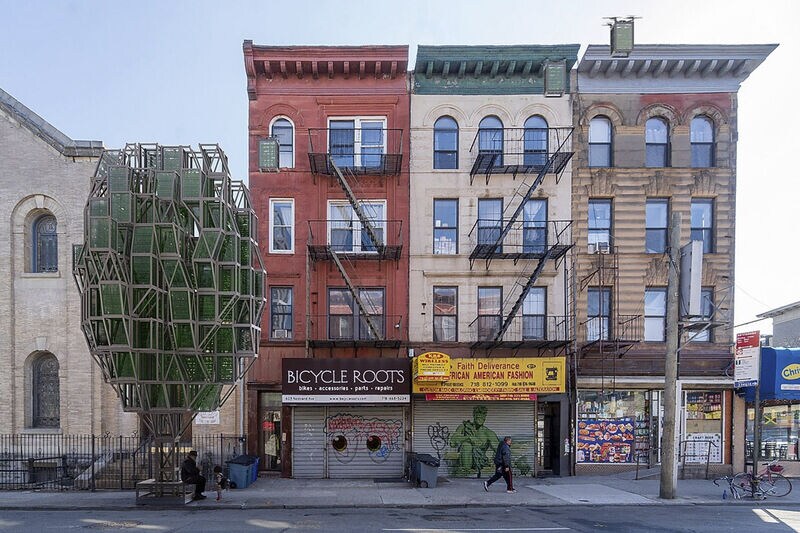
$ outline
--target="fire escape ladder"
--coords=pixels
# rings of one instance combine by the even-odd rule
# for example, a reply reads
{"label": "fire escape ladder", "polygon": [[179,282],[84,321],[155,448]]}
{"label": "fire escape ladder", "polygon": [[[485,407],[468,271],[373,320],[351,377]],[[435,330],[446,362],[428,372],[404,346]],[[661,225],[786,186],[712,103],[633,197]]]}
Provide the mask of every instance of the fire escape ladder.
{"label": "fire escape ladder", "polygon": [[362,226],[362,230],[366,233],[372,243],[377,249],[379,254],[383,254],[385,245],[377,236],[372,223],[365,213],[362,207],[356,198],[349,184],[341,171],[334,162],[332,157],[329,157],[329,163],[334,171],[338,181]]}
{"label": "fire escape ladder", "polygon": [[360,316],[363,317],[375,339],[380,340],[384,340],[383,336],[380,331],[376,326],[371,315],[359,296],[358,291],[353,284],[344,267],[337,253],[333,250],[331,250],[331,258],[338,269],[348,288],[360,312]]}
{"label": "fire escape ladder", "polygon": [[521,308],[526,297],[540,275],[546,263],[549,259],[555,247],[549,247],[539,260],[536,267],[524,285],[520,294],[510,310],[509,313],[494,339],[495,342],[499,342],[509,327],[520,308]]}
{"label": "fire escape ladder", "polygon": [[[490,250],[497,250],[502,244],[505,238],[511,230],[515,222],[522,212],[527,201],[542,182],[552,166],[555,159],[559,152],[556,152],[550,156],[547,162],[539,172],[536,178],[528,188],[525,194],[521,196],[521,200],[508,220],[493,246],[491,246]],[[486,258],[486,270],[490,266],[492,255]]]}

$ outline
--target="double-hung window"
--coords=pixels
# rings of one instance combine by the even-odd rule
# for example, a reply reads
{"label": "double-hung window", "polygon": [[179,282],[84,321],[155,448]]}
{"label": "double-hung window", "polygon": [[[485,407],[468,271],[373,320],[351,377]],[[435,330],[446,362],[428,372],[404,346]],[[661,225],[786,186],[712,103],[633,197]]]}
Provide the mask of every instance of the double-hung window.
{"label": "double-hung window", "polygon": [[382,166],[383,156],[386,152],[386,119],[382,117],[356,117],[354,118],[338,118],[329,120],[329,150],[334,163],[339,167],[349,167],[378,168]]}
{"label": "double-hung window", "polygon": [[610,338],[611,300],[611,287],[590,287],[587,294],[587,341],[607,340]]}
{"label": "double-hung window", "polygon": [[645,290],[644,315],[645,313],[645,329],[644,340],[654,342],[663,342],[665,338],[666,314],[666,289],[662,288],[650,288]]}
{"label": "double-hung window", "polygon": [[270,308],[271,316],[270,339],[291,339],[293,335],[293,291],[292,287],[270,287]]}
{"label": "double-hung window", "polygon": [[524,166],[544,167],[548,159],[548,125],[546,121],[543,117],[537,115],[530,117],[525,121],[524,128],[524,159]]}
{"label": "double-hung window", "polygon": [[601,116],[591,119],[589,127],[588,162],[588,167],[612,167],[612,132],[611,121],[606,117]]}
{"label": "double-hung window", "polygon": [[345,288],[328,288],[328,335],[331,340],[373,340],[384,337],[385,331],[384,288],[358,288],[358,297],[364,307],[364,313],[360,312],[351,292]]}
{"label": "double-hung window", "polygon": [[502,287],[478,287],[478,325],[477,332],[479,341],[483,341],[494,340],[501,327]]}
{"label": "double-hung window", "polygon": [[691,122],[690,131],[691,155],[691,163],[693,168],[704,168],[715,166],[714,141],[714,125],[711,119],[706,116],[701,115],[693,118]]}
{"label": "double-hung window", "polygon": [[547,247],[547,199],[529,199],[525,204],[523,210],[523,253],[534,254],[540,254],[544,253]]}
{"label": "double-hung window", "polygon": [[433,234],[433,253],[436,255],[450,255],[458,253],[458,199],[434,199],[434,208],[433,217],[434,221]]}
{"label": "double-hung window", "polygon": [[433,340],[440,342],[457,342],[458,307],[458,288],[454,286],[437,286],[433,288]]}
{"label": "double-hung window", "polygon": [[492,166],[503,166],[504,137],[504,133],[502,121],[497,116],[486,116],[479,124],[478,140],[479,144],[479,155],[494,156]]}
{"label": "double-hung window", "polygon": [[[500,237],[502,232],[502,223],[503,199],[478,199],[478,244],[484,246],[494,245]],[[502,253],[502,243],[494,248],[494,253]]]}
{"label": "double-hung window", "polygon": [[277,118],[272,125],[272,136],[277,138],[279,145],[279,168],[294,168],[294,149],[293,145],[294,131],[292,123],[287,118]]}
{"label": "double-hung window", "polygon": [[691,240],[703,240],[703,253],[712,253],[714,250],[713,233],[714,229],[713,212],[713,199],[693,199],[691,203]]}
{"label": "double-hung window", "polygon": [[522,309],[523,315],[523,340],[542,340],[546,339],[546,289],[543,287],[533,287],[529,291],[524,300]]}
{"label": "double-hung window", "polygon": [[[714,309],[714,293],[713,288],[701,288],[701,309],[702,315],[700,321],[707,322],[712,320]],[[707,327],[706,329],[693,334],[692,341],[699,342],[712,342],[711,329]]]}
{"label": "double-hung window", "polygon": [[646,236],[645,243],[646,253],[665,253],[667,246],[669,201],[666,199],[655,199],[651,198],[646,200]]}
{"label": "double-hung window", "polygon": [[294,199],[270,199],[270,253],[294,253]]}
{"label": "double-hung window", "polygon": [[377,252],[377,245],[385,245],[385,221],[386,205],[385,201],[365,201],[360,203],[360,209],[369,223],[377,242],[373,242],[369,234],[350,203],[345,201],[331,201],[329,205],[328,227],[329,237],[328,241],[333,251],[341,253],[372,253]]}
{"label": "double-hung window", "polygon": [[590,199],[588,206],[588,243],[600,246],[599,242],[604,246],[609,247],[611,243],[612,199]]}
{"label": "double-hung window", "polygon": [[657,117],[648,119],[645,126],[645,142],[646,144],[645,167],[669,167],[669,129],[666,120]]}
{"label": "double-hung window", "polygon": [[434,154],[433,169],[458,169],[458,135],[459,131],[457,122],[452,118],[448,116],[443,116],[436,120],[434,127]]}

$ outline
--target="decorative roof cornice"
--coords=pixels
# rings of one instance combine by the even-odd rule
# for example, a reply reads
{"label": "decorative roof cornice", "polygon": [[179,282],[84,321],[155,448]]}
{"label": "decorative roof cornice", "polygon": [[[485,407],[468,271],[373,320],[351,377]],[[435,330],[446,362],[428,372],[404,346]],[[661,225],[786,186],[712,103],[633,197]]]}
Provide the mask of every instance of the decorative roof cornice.
{"label": "decorative roof cornice", "polygon": [[567,73],[576,62],[580,44],[560,45],[461,46],[418,46],[414,72],[416,93],[423,94],[523,94],[543,92],[543,67],[546,61],[565,61]]}
{"label": "decorative roof cornice", "polygon": [[577,68],[581,92],[599,92],[612,89],[623,92],[650,92],[655,91],[706,92],[737,91],[740,85],[766,58],[779,45],[775,44],[753,45],[656,45],[637,44],[628,57],[612,57],[608,45],[589,45]]}
{"label": "decorative roof cornice", "polygon": [[268,79],[294,77],[301,79],[307,76],[315,79],[341,77],[348,78],[352,76],[360,78],[370,77],[395,79],[399,76],[404,77],[408,67],[408,46],[268,46],[254,45],[251,40],[245,40],[243,44],[245,67],[248,83],[248,95],[251,100],[256,98],[255,77],[262,76]]}
{"label": "decorative roof cornice", "polygon": [[99,157],[104,150],[102,141],[73,140],[52,125],[9,94],[0,89],[0,107],[7,113],[37,136],[64,155],[68,157]]}

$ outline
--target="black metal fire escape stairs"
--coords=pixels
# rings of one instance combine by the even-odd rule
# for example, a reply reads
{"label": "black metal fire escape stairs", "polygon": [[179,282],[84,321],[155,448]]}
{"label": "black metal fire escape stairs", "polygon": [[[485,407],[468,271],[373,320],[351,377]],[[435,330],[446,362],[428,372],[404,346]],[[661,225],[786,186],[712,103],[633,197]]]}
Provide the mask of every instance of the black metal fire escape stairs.
{"label": "black metal fire escape stairs", "polygon": [[[378,239],[373,223],[365,213],[363,208],[356,198],[345,176],[330,156],[328,163],[333,170],[339,184],[344,192],[347,199],[361,224],[361,228],[366,234],[377,250],[379,255],[385,252],[385,243]],[[331,246],[329,252],[332,259],[340,273],[360,312],[360,316],[365,320],[375,340],[384,341],[384,335],[375,324],[367,307],[359,296],[358,291],[352,282],[337,252]]]}
{"label": "black metal fire escape stairs", "polygon": [[[559,177],[574,153],[567,149],[572,132],[572,128],[559,142],[557,149],[549,155],[546,163],[539,168],[536,177],[530,185],[523,183],[516,191],[525,190],[523,194],[514,194],[520,197],[519,201],[493,244],[477,244],[470,256],[470,267],[474,266],[474,261],[479,258],[484,258],[488,269],[493,258],[504,255],[496,252],[501,249],[502,243],[524,210],[526,203],[541,184],[548,173],[553,172]],[[568,249],[572,247],[571,241],[565,244],[560,242],[560,235],[556,235],[553,245],[546,243],[544,252],[539,256],[537,265],[531,272],[524,284],[520,284],[522,289],[491,342],[495,347],[500,343],[532,288],[538,279],[548,261],[552,258],[557,260],[564,257]],[[511,170],[515,178],[518,172],[529,172],[537,168],[531,165],[493,166],[498,156],[502,158],[502,154],[479,154],[470,175],[482,170],[487,173],[487,184],[489,175],[499,168],[501,173],[507,174]],[[482,157],[488,158],[488,163],[479,163]],[[520,259],[518,255],[514,258],[515,264]]]}

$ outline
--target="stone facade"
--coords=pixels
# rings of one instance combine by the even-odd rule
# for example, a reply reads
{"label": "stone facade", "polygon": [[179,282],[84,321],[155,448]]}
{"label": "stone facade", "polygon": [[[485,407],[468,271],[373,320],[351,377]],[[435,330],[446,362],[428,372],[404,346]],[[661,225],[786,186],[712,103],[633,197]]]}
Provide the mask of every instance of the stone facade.
{"label": "stone facade", "polygon": [[[36,432],[74,434],[104,433],[129,434],[138,428],[135,416],[123,414],[113,391],[103,383],[100,371],[91,358],[80,325],[80,299],[72,274],[72,245],[83,241],[83,211],[97,159],[103,147],[99,141],[72,141],[6,93],[0,90],[0,181],[3,191],[0,202],[0,301],[0,355],[3,371],[0,375],[0,433]],[[57,249],[57,267],[56,271],[37,272],[34,230],[42,215],[53,215],[56,221]],[[51,355],[57,360],[58,387],[51,382],[34,384],[33,369],[39,359]],[[51,415],[43,426],[34,420],[35,411],[48,407]]]}

